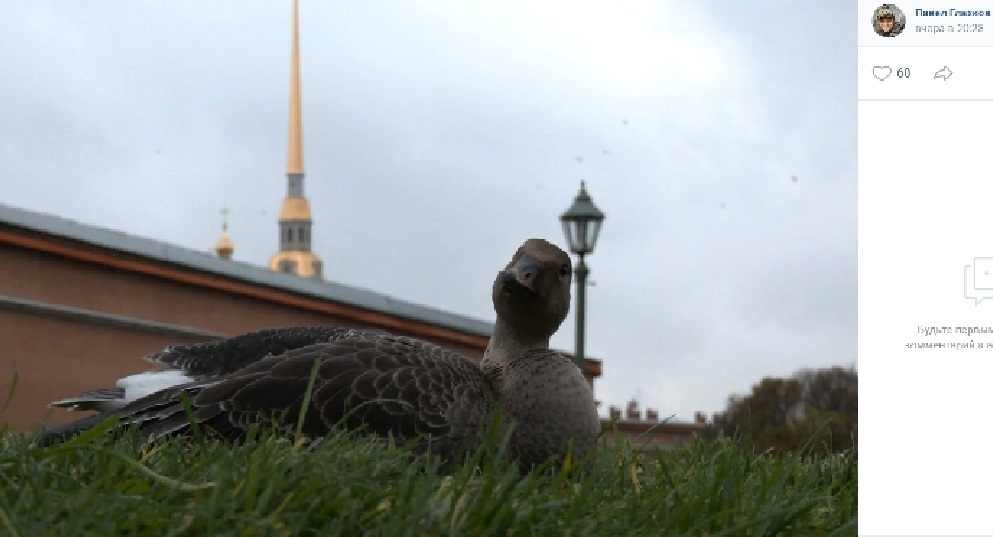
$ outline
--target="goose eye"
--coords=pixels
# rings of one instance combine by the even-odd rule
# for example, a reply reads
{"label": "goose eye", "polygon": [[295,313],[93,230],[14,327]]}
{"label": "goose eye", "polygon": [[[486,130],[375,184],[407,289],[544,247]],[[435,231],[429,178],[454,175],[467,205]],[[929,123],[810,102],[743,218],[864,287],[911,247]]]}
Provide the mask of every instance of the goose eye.
{"label": "goose eye", "polygon": [[570,265],[568,264],[562,264],[559,270],[560,276],[565,276],[569,274],[570,272]]}

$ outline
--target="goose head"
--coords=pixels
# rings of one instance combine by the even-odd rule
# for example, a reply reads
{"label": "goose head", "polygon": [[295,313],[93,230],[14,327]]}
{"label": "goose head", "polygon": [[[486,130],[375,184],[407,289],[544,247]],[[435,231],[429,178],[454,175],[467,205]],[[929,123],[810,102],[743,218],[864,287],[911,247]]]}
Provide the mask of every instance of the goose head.
{"label": "goose head", "polygon": [[498,273],[493,285],[493,303],[498,317],[521,334],[531,337],[547,338],[555,333],[568,314],[571,298],[572,264],[567,252],[542,239],[529,239],[517,251],[505,268]]}

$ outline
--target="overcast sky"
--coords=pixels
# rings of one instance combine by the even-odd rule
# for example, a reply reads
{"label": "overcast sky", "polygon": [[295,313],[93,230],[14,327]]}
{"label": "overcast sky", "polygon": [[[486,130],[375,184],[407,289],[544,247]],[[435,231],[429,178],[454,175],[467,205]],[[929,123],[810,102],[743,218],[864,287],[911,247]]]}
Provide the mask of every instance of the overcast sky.
{"label": "overcast sky", "polygon": [[[680,2],[644,1],[586,2],[302,1],[300,11],[306,190],[314,215],[314,251],[324,259],[326,279],[491,321],[490,282],[524,239],[537,236],[565,246],[558,216],[570,205],[582,178],[606,218],[596,251],[587,259],[595,286],[588,291],[587,353],[603,360],[604,375],[595,386],[604,408],[639,395],[643,405],[683,420],[722,409],[729,393],[745,393],[764,376],[787,376],[800,369],[856,363],[856,197],[855,2],[825,2],[811,12],[790,1]],[[139,2],[17,0],[4,3],[0,40],[0,202],[200,250],[211,247],[220,233],[219,209],[230,206],[230,232],[237,260],[263,266],[277,249],[277,217],[286,186],[289,61],[292,2],[267,0]],[[574,319],[570,317],[552,341],[557,348],[574,349]]]}

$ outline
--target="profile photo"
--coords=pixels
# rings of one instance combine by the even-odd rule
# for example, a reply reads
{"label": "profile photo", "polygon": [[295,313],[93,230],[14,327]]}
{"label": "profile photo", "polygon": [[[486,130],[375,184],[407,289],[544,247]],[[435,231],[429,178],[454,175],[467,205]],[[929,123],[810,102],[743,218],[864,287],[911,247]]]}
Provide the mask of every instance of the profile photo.
{"label": "profile photo", "polygon": [[893,4],[883,4],[875,9],[872,16],[872,27],[876,34],[883,37],[894,37],[899,35],[903,30],[906,23],[905,13]]}

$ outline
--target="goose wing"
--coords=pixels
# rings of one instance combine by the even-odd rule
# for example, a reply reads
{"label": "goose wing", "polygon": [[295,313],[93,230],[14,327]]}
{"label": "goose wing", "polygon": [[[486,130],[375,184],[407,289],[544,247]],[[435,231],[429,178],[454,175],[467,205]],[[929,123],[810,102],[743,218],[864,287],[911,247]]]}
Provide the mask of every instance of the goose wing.
{"label": "goose wing", "polygon": [[309,345],[342,339],[386,334],[380,331],[324,326],[303,326],[260,330],[224,339],[187,345],[171,345],[162,351],[148,354],[143,358],[148,361],[170,369],[177,369],[187,375],[195,377],[223,375],[235,372],[250,364],[269,356],[274,356]]}
{"label": "goose wing", "polygon": [[367,338],[385,334],[385,332],[324,326],[304,326],[261,330],[223,339],[200,343],[170,345],[162,351],[147,354],[142,358],[159,366],[156,370],[119,379],[115,388],[102,388],[52,402],[49,406],[76,411],[95,410],[101,412],[116,410],[143,396],[170,386],[205,380],[215,377],[233,373],[268,356],[278,356],[290,350],[314,344],[348,338]]}
{"label": "goose wing", "polygon": [[[476,363],[463,356],[433,344],[406,337],[359,334],[354,336],[286,351],[282,355],[265,357],[234,373],[206,382],[197,382],[161,391],[133,402],[119,411],[123,423],[133,423],[152,436],[187,433],[191,425],[181,402],[184,392],[192,407],[195,421],[203,428],[232,439],[242,436],[253,423],[270,423],[287,432],[294,432],[300,415],[304,413],[303,434],[320,437],[339,425],[347,429],[361,429],[383,437],[391,435],[401,441],[427,435],[438,442],[432,449],[443,451],[462,444],[485,420],[495,406],[498,395]],[[316,364],[316,373],[310,402],[303,400]]]}

